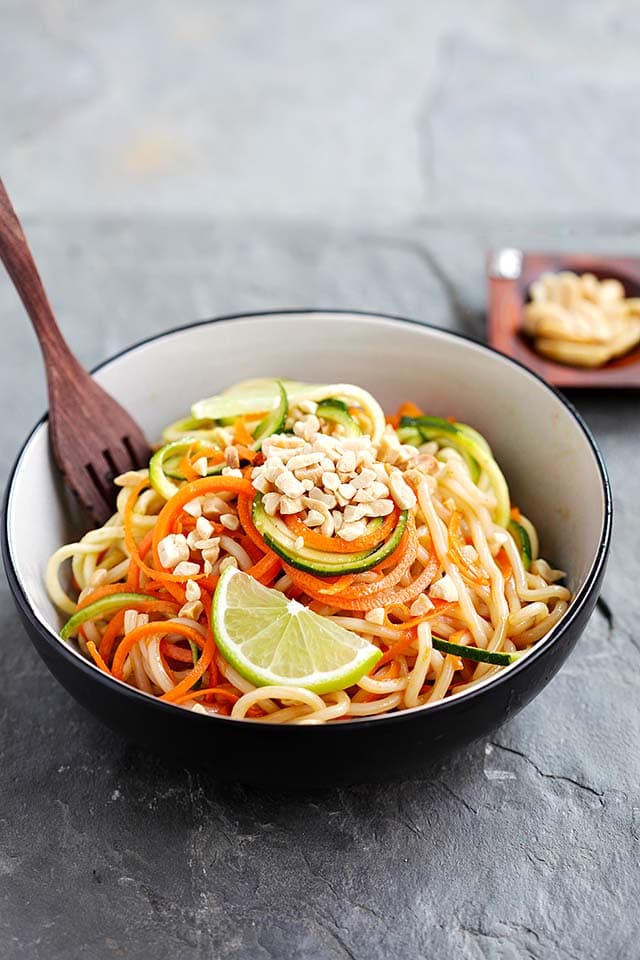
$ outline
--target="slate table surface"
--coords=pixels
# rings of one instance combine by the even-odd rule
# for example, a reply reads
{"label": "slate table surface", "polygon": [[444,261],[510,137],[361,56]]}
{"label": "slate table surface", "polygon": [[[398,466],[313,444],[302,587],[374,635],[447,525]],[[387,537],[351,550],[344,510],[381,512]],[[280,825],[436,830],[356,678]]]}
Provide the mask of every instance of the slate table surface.
{"label": "slate table surface", "polygon": [[[116,117],[131,135],[133,109],[114,75],[131,84],[134,105],[157,95],[153,84],[133,85],[133,69],[150,70],[160,54],[173,70],[177,53],[158,25],[172,18],[171,5],[159,3],[149,21],[122,1],[71,12],[71,5],[50,4],[43,19],[35,2],[4,4],[13,30],[0,32],[3,55],[20,80],[18,106],[2,86],[6,183],[16,189],[28,233],[65,334],[88,366],[142,337],[203,316],[284,307],[356,308],[410,316],[482,338],[485,320],[484,253],[495,245],[640,254],[637,145],[626,135],[638,113],[637,14],[613,0],[598,5],[569,3],[548,17],[546,5],[459,4],[465,16],[450,25],[449,4],[400,3],[416,29],[400,29],[391,4],[371,4],[376,31],[359,30],[366,5],[346,4],[339,15],[348,38],[361,37],[366,69],[388,48],[406,90],[423,62],[442,71],[424,79],[412,118],[397,115],[395,95],[375,73],[382,123],[407,125],[400,147],[419,151],[390,163],[379,182],[375,113],[341,99],[348,59],[329,45],[322,55],[335,60],[334,87],[321,69],[322,3],[274,3],[292,34],[267,27],[259,4],[249,2],[227,45],[248,63],[258,48],[249,12],[279,44],[289,74],[304,65],[328,126],[315,130],[292,85],[278,88],[279,62],[257,59],[270,96],[283,95],[308,143],[329,133],[323,162],[311,156],[309,185],[296,180],[297,163],[276,183],[276,132],[239,92],[219,135],[238,136],[238,111],[259,144],[264,182],[256,184],[245,152],[239,151],[238,167],[212,150],[211,196],[202,190],[203,166],[193,162],[194,192],[168,162],[157,113],[145,142],[130,145],[125,172],[103,146],[118,145]],[[48,675],[19,624],[4,578],[0,585],[0,956],[6,960],[298,960],[441,960],[634,960],[640,956],[640,818],[638,394],[575,393],[571,398],[596,435],[611,473],[616,511],[613,547],[602,600],[572,658],[539,697],[509,724],[438,766],[397,783],[295,794],[219,782],[210,772],[168,764],[118,739],[83,710]],[[0,467],[3,482],[25,434],[47,405],[35,339],[8,282],[0,279]],[[370,166],[331,172],[346,144],[331,145],[332,104],[360,125]],[[194,2],[171,28],[197,63],[212,8],[222,24],[231,6]],[[300,53],[303,8],[318,36]],[[105,82],[106,56],[131,40]],[[157,210],[139,199],[158,176]],[[183,117],[179,100],[169,120],[180,128]],[[573,60],[557,65],[570,39]],[[505,22],[517,35],[516,49],[507,42]],[[529,118],[528,140],[522,140],[522,110]],[[209,73],[188,80],[207,88]],[[169,82],[158,74],[166,107]],[[135,46],[149,30],[155,44]],[[502,150],[514,161],[506,178]]]}

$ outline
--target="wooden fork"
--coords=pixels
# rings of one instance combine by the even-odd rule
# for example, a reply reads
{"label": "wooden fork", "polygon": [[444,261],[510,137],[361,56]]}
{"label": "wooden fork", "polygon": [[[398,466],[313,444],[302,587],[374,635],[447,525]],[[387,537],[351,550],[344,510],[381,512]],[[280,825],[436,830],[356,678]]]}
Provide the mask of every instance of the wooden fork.
{"label": "wooden fork", "polygon": [[151,451],[141,429],[123,408],[95,382],[74,356],[60,332],[19,220],[0,178],[0,256],[33,324],[42,352],[46,370],[49,400],[49,430],[55,460],[67,484],[96,523],[103,524],[114,511],[116,492],[112,482],[114,476],[147,465]]}

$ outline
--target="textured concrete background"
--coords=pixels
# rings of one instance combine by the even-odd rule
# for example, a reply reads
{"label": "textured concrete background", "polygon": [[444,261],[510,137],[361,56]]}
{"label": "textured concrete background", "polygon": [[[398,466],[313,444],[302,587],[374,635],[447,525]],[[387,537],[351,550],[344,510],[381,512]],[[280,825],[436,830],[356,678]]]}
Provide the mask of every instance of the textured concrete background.
{"label": "textured concrete background", "polygon": [[[227,311],[294,306],[353,307],[401,313],[479,335],[484,329],[483,253],[497,243],[640,254],[639,13],[625,0],[535,2],[244,0],[139,3],[0,0],[0,172],[21,213],[62,326],[83,360],[91,364],[138,338],[191,319]],[[0,587],[0,752],[0,954],[8,960],[228,960],[388,960],[487,960],[635,960],[639,955],[640,762],[637,520],[638,410],[636,394],[574,397],[608,457],[617,503],[617,532],[603,601],[570,663],[536,701],[510,725],[437,768],[395,785],[345,789],[300,796],[218,784],[209,774],[167,766],[118,740],[81,710],[47,675],[17,622],[4,579]],[[0,280],[2,352],[0,469],[3,479],[23,437],[46,403],[36,344],[8,281]]]}

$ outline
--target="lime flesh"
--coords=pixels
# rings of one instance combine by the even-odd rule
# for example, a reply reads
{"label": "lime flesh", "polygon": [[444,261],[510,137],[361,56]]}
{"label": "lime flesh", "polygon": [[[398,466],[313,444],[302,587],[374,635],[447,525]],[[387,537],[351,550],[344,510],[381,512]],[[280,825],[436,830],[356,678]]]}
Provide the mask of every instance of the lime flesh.
{"label": "lime flesh", "polygon": [[310,611],[297,601],[289,599],[280,591],[263,586],[257,580],[230,566],[222,574],[215,593],[213,617],[216,642],[223,655],[242,677],[257,686],[270,685],[298,686],[317,693],[325,693],[348,688],[371,670],[381,656],[379,648],[365,639],[335,623],[330,619]]}

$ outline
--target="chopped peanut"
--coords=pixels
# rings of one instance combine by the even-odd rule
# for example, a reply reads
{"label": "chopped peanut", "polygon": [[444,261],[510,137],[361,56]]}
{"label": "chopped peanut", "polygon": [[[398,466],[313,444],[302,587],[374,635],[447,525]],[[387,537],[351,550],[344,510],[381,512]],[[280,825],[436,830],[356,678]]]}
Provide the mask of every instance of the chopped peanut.
{"label": "chopped peanut", "polygon": [[322,513],[315,509],[311,509],[308,513],[307,517],[304,521],[305,525],[311,528],[316,527],[322,525],[325,519]]}
{"label": "chopped peanut", "polygon": [[224,452],[225,460],[227,467],[237,469],[240,465],[240,460],[237,448],[234,446],[227,446]]}
{"label": "chopped peanut", "polygon": [[194,461],[192,465],[193,469],[199,476],[203,477],[207,477],[208,467],[208,463],[207,458],[203,456]]}
{"label": "chopped peanut", "polygon": [[391,472],[389,479],[389,486],[391,494],[397,505],[401,510],[411,509],[415,507],[417,503],[416,494],[408,484],[404,480],[400,471],[396,469]]}
{"label": "chopped peanut", "polygon": [[366,620],[377,625],[383,625],[385,621],[385,611],[383,607],[378,607],[370,610],[365,613],[365,620]]}
{"label": "chopped peanut", "polygon": [[158,555],[161,565],[166,569],[171,569],[177,564],[182,561],[188,561],[190,554],[189,546],[184,535],[180,534],[169,534],[158,543]]}
{"label": "chopped peanut", "polygon": [[189,601],[199,600],[201,596],[201,590],[199,585],[196,581],[190,580],[185,584],[185,589],[186,599]]}
{"label": "chopped peanut", "polygon": [[200,539],[208,539],[213,534],[213,525],[204,517],[199,517],[195,527]]}
{"label": "chopped peanut", "polygon": [[197,575],[200,571],[199,564],[188,561],[182,561],[176,565],[173,570],[173,574],[177,576],[182,576],[189,577]]}
{"label": "chopped peanut", "polygon": [[239,528],[239,520],[236,514],[227,513],[220,516],[220,523],[227,529],[234,531]]}
{"label": "chopped peanut", "polygon": [[433,609],[434,605],[426,594],[420,594],[412,603],[409,609],[412,617],[421,616],[427,613]]}
{"label": "chopped peanut", "polygon": [[201,601],[196,599],[185,603],[180,609],[178,615],[181,617],[192,619],[197,621],[203,612],[204,607]]}
{"label": "chopped peanut", "polygon": [[343,524],[337,534],[341,538],[346,541],[351,541],[363,536],[366,532],[366,523],[362,520],[352,523],[343,523]]}

